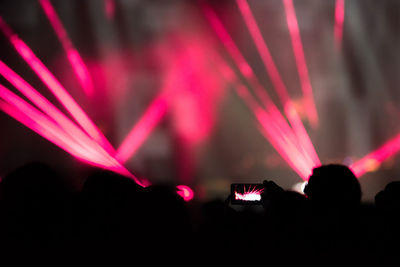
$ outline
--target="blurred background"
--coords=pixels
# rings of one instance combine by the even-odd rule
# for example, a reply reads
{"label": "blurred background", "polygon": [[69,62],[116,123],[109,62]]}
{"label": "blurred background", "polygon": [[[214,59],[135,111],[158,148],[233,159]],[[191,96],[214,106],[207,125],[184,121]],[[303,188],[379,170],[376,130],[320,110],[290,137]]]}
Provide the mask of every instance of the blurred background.
{"label": "blurred background", "polygon": [[[257,120],[235,90],[235,85],[227,81],[218,70],[215,59],[220,56],[233,66],[228,54],[204,14],[204,1],[184,0],[50,0],[72,43],[80,54],[92,80],[94,90],[91,96],[85,94],[66,56],[66,52],[38,0],[1,0],[0,15],[52,72],[116,148],[121,145],[131,130],[143,117],[162,92],[167,92],[167,107],[161,114],[148,135],[124,165],[137,176],[146,178],[151,182],[168,182],[187,185],[194,189],[196,197],[203,200],[228,196],[231,183],[258,183],[271,179],[288,190],[303,181],[288,165],[260,132]],[[319,121],[318,125],[311,125],[305,114],[307,106],[304,101],[283,0],[247,0],[278,69],[322,163],[352,163],[363,157],[400,133],[400,77],[397,73],[400,66],[400,54],[397,50],[400,44],[400,2],[395,0],[345,0],[343,31],[340,37],[335,33],[339,0],[293,0]],[[0,111],[0,177],[29,161],[45,162],[68,174],[73,185],[79,188],[84,178],[86,165]],[[206,2],[214,10],[260,81],[278,107],[283,109],[236,3],[232,0]],[[371,167],[360,179],[365,201],[370,201],[389,181],[397,180],[400,174],[399,157],[394,155]],[[2,34],[0,38],[1,59],[59,108],[63,108],[9,43],[6,36]],[[2,77],[0,83],[12,88]]]}

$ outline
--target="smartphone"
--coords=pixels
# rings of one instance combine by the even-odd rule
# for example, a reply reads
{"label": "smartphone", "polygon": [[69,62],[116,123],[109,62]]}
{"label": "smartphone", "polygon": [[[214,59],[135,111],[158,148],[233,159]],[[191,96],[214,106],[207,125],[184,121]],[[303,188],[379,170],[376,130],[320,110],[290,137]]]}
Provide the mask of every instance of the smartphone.
{"label": "smartphone", "polygon": [[245,205],[249,204],[251,205],[258,204],[262,204],[261,200],[262,200],[261,196],[262,192],[263,194],[264,188],[263,184],[231,184],[231,202],[232,204],[241,205]]}

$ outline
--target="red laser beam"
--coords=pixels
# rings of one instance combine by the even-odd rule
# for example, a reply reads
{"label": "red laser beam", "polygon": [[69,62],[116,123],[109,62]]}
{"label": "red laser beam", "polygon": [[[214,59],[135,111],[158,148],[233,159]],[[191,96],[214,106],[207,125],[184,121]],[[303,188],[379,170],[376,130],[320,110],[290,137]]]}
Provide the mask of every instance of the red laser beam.
{"label": "red laser beam", "polygon": [[138,149],[144,142],[150,134],[154,128],[160,121],[164,116],[166,112],[167,108],[167,102],[164,95],[160,95],[153,101],[140,119],[135,125],[124,140],[117,150],[115,157],[121,162],[124,163],[135,154]]}
{"label": "red laser beam", "polygon": [[285,113],[296,134],[300,140],[300,144],[305,153],[309,154],[313,159],[315,165],[319,165],[320,162],[310,139],[295,108],[292,100],[291,100],[286,87],[276,66],[266,43],[262,35],[249,6],[246,0],[236,0],[237,4],[254,41],[261,57],[267,72],[270,76],[275,89],[284,107]]}
{"label": "red laser beam", "polygon": [[39,0],[41,6],[63,47],[66,52],[67,57],[79,81],[87,96],[91,97],[94,93],[93,83],[88,70],[81,57],[68,36],[68,34],[50,1],[51,0]]}
{"label": "red laser beam", "polygon": [[345,0],[336,0],[335,7],[335,17],[334,32],[334,36],[337,48],[340,49],[342,45],[343,33],[344,22],[345,16]]}
{"label": "red laser beam", "polygon": [[360,177],[366,173],[377,169],[381,163],[390,157],[396,154],[400,151],[400,134],[399,134],[385,143],[380,147],[370,153],[351,165],[350,167],[356,176]]}
{"label": "red laser beam", "polygon": [[318,124],[318,115],[314,99],[313,92],[309,76],[309,74],[305,58],[304,51],[301,39],[297,18],[294,6],[292,0],[283,0],[284,5],[285,9],[287,22],[290,35],[296,63],[300,79],[302,89],[305,101],[304,100],[304,105],[306,108],[306,112],[310,122],[315,128]]}
{"label": "red laser beam", "polygon": [[41,61],[36,56],[33,52],[12,30],[0,16],[0,29],[6,36],[17,51],[26,62],[55,96],[85,131],[108,151],[114,153],[114,149],[102,133],[90,119],[80,106],[76,102],[60,83]]}

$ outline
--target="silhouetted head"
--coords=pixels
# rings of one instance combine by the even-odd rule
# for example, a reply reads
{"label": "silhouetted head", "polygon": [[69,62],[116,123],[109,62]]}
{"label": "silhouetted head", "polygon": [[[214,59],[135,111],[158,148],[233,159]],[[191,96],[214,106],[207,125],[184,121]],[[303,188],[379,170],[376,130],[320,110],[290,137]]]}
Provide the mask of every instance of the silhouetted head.
{"label": "silhouetted head", "polygon": [[185,202],[182,197],[178,195],[176,187],[168,185],[158,184],[160,185],[152,185],[144,189],[146,196],[147,206],[163,216],[172,216],[173,213],[175,217],[176,216],[181,216],[181,214],[185,212],[186,206]]}
{"label": "silhouetted head", "polygon": [[89,176],[85,182],[82,190],[83,194],[92,198],[102,199],[108,201],[111,199],[117,199],[130,198],[138,196],[142,191],[142,187],[138,185],[132,180],[128,178],[110,171],[104,170],[97,170]]}
{"label": "silhouetted head", "polygon": [[180,234],[187,233],[190,227],[188,219],[187,207],[186,203],[181,196],[178,195],[176,187],[168,185],[159,184],[157,185],[152,185],[144,189],[146,196],[146,203],[144,204],[147,208],[146,216],[148,221],[148,226],[154,231],[153,234],[162,235],[169,235],[174,236],[180,233]]}
{"label": "silhouetted head", "polygon": [[39,201],[43,205],[54,204],[55,201],[59,201],[65,197],[69,192],[69,188],[66,183],[56,171],[46,164],[40,163],[30,163],[16,169],[4,178],[1,184],[2,193],[2,197],[8,200],[21,202],[25,201],[25,204],[32,204],[33,201]]}
{"label": "silhouetted head", "polygon": [[112,172],[104,170],[98,170],[87,178],[83,187],[81,196],[88,206],[88,208],[98,216],[103,216],[112,217],[129,216],[134,213],[140,212],[140,203],[143,197],[143,188],[136,184],[133,180]]}
{"label": "silhouetted head", "polygon": [[50,167],[44,164],[38,163],[30,163],[15,170],[5,177],[1,184],[1,217],[4,224],[2,231],[6,234],[8,241],[13,242],[21,242],[17,245],[25,245],[34,242],[35,246],[39,245],[55,244],[52,242],[60,242],[66,228],[64,228],[69,213],[69,205],[71,198],[71,192],[64,179],[62,179],[58,173]]}
{"label": "silhouetted head", "polygon": [[143,189],[132,180],[128,178],[106,170],[97,170],[86,179],[80,196],[81,202],[81,210],[82,214],[81,219],[82,234],[91,241],[90,246],[97,249],[102,248],[113,249],[132,246],[132,240],[141,243],[143,236],[139,236],[140,232],[145,224],[143,221],[144,217],[142,208],[143,194]]}
{"label": "silhouetted head", "polygon": [[313,169],[313,172],[309,179],[308,183],[304,190],[304,192],[313,203],[329,206],[335,205],[352,207],[359,204],[361,200],[361,188],[357,179],[351,170],[347,166],[334,164],[318,167]]}
{"label": "silhouetted head", "polygon": [[385,189],[379,192],[375,197],[375,202],[377,207],[387,212],[398,214],[400,210],[400,181],[394,181],[386,185]]}

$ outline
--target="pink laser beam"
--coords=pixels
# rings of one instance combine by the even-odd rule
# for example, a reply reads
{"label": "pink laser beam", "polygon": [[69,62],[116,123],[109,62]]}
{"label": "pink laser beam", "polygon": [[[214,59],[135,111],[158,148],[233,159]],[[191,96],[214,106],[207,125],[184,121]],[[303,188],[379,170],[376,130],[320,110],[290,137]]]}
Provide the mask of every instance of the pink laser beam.
{"label": "pink laser beam", "polygon": [[[218,17],[214,11],[207,5],[203,4],[203,8],[206,16],[214,30],[225,47],[243,76],[248,79],[255,91],[258,97],[263,103],[266,108],[275,108],[275,106],[268,94],[262,87],[256,78],[252,69],[246,61],[238,48]],[[283,121],[284,120],[282,115],[281,117]],[[277,114],[280,114],[279,110]]]}
{"label": "pink laser beam", "polygon": [[141,186],[148,185],[147,181],[141,181],[132,174],[116,160],[107,153],[101,153],[93,149],[88,149],[90,142],[84,146],[75,140],[42,113],[22,99],[0,84],[0,98],[2,98],[9,103],[7,104],[2,103],[3,111],[5,112],[23,124],[58,146],[75,157],[91,165],[111,170],[132,179]]}
{"label": "pink laser beam", "polygon": [[[44,118],[37,115],[31,115],[36,113],[30,113],[29,117],[26,112],[24,112],[12,105],[2,101],[0,101],[0,109],[10,116],[18,121],[41,136],[54,144],[70,154],[79,160],[84,162],[87,164],[104,169],[108,169],[126,176],[133,176],[126,169],[122,168],[118,168],[106,162],[94,160],[92,155],[88,153],[77,145],[72,142],[67,136],[49,121]],[[35,119],[28,118],[33,116]]]}
{"label": "pink laser beam", "polygon": [[271,124],[268,122],[271,120],[270,115],[266,114],[263,110],[257,110],[255,113],[256,117],[261,125],[261,133],[268,139],[274,138],[276,140],[275,144],[271,143],[274,147],[287,163],[298,173],[300,177],[304,180],[308,179],[309,176],[314,165],[310,165],[306,160],[299,149],[286,137],[278,138],[273,136],[277,133],[271,130]]}
{"label": "pink laser beam", "polygon": [[[241,72],[249,81],[254,89],[255,89],[258,96],[262,101],[267,109],[274,113],[281,127],[287,131],[292,131],[276,107],[271,100],[269,96],[259,83],[251,68],[246,61],[214,11],[207,5],[203,3],[203,7],[205,14],[211,25],[226,48]],[[287,101],[285,107],[285,111],[296,133],[297,138],[301,139],[301,142],[297,142],[302,146],[302,150],[307,152],[305,157],[312,157],[313,163],[312,165],[317,166],[321,165],[317,154],[307,133],[304,128],[303,124],[298,116],[293,104],[292,101]]]}
{"label": "pink laser beam", "polygon": [[81,154],[71,147],[63,140],[57,137],[57,134],[53,134],[49,127],[44,127],[39,123],[31,119],[24,113],[19,110],[13,106],[1,100],[0,101],[0,109],[11,117],[30,129],[56,145],[69,153],[78,159],[88,163],[88,164],[92,164],[92,161],[90,161],[86,158],[82,157]]}
{"label": "pink laser beam", "polygon": [[315,167],[302,153],[299,148],[291,139],[289,133],[284,133],[274,121],[274,116],[270,114],[257,105],[256,100],[252,98],[247,89],[243,86],[238,86],[238,93],[244,100],[257,119],[261,126],[261,132],[264,136],[281,156],[296,173],[305,181],[311,173],[313,167]]}
{"label": "pink laser beam", "polygon": [[335,7],[335,17],[334,32],[334,36],[337,48],[340,49],[342,45],[343,33],[344,22],[345,16],[345,0],[336,0]]}
{"label": "pink laser beam", "polygon": [[312,86],[310,81],[309,74],[306,62],[297,19],[295,9],[292,0],[283,0],[285,8],[287,22],[289,30],[296,63],[301,83],[301,86],[303,93],[305,101],[306,112],[310,122],[315,128],[318,124],[318,115],[314,99]]}
{"label": "pink laser beam", "polygon": [[3,76],[30,100],[51,118],[57,122],[69,135],[79,141],[85,145],[89,143],[94,143],[95,146],[100,148],[102,147],[95,142],[92,142],[90,138],[76,125],[60,111],[51,103],[24,80],[17,74],[5,64],[0,60],[0,75]]}
{"label": "pink laser beam", "polygon": [[267,71],[281,100],[281,102],[285,104],[288,100],[290,98],[285,85],[283,82],[278,70],[275,64],[271,54],[257,24],[250,8],[246,0],[235,0],[243,17],[247,27],[251,35],[264,64]]}
{"label": "pink laser beam", "polygon": [[204,12],[206,16],[212,27],[223,44],[234,61],[240,71],[244,77],[248,79],[252,83],[255,90],[258,96],[265,106],[273,105],[273,104],[267,92],[262,89],[256,79],[253,71],[227,31],[215,12],[212,9],[212,8],[205,4],[203,5]]}
{"label": "pink laser beam", "polygon": [[117,150],[115,157],[121,162],[124,163],[135,154],[135,153],[147,138],[155,127],[165,115],[167,108],[167,102],[164,95],[160,95],[153,101],[137,123],[135,125],[124,140]]}
{"label": "pink laser beam", "polygon": [[[261,132],[264,136],[281,156],[296,173],[304,180],[306,180],[311,172],[314,166],[310,158],[306,155],[301,153],[295,137],[292,131],[282,127],[283,122],[279,123],[279,116],[277,116],[275,112],[266,111],[258,104],[256,100],[251,94],[244,84],[239,81],[231,68],[216,54],[214,58],[220,58],[219,63],[220,69],[222,74],[226,80],[236,85],[238,94],[244,101],[255,116],[261,126]],[[279,113],[279,109],[275,111]]]}
{"label": "pink laser beam", "polygon": [[236,85],[238,95],[242,98],[261,125],[261,132],[264,136],[281,156],[296,173],[298,173],[301,178],[307,179],[313,167],[315,166],[310,157],[304,153],[300,153],[301,149],[298,145],[298,141],[288,125],[277,109],[270,109],[266,111],[258,104],[256,100],[251,94],[244,84],[239,81],[236,75],[227,63],[215,53],[214,58],[219,58],[220,71],[226,80]]}
{"label": "pink laser beam", "polygon": [[[10,107],[7,108],[8,113],[14,114],[13,117],[19,117],[18,121],[22,122],[25,125],[54,143],[76,157],[94,163],[99,159],[94,160],[90,160],[91,158],[94,159],[93,154],[87,152],[74,142],[70,140],[70,138],[51,121],[47,118],[41,113],[31,106],[7,89],[4,86],[0,85],[0,97],[8,103],[9,105],[14,107],[12,112]],[[21,115],[16,115],[18,112],[24,115],[24,119]]]}
{"label": "pink laser beam", "polygon": [[356,176],[360,177],[371,170],[371,165],[373,165],[373,169],[376,169],[374,167],[378,166],[384,161],[390,157],[396,154],[400,151],[400,134],[399,134],[385,143],[380,147],[370,153],[351,165],[350,167]]}
{"label": "pink laser beam", "polygon": [[311,140],[297,112],[293,102],[292,100],[289,100],[286,104],[284,108],[285,113],[299,141],[300,148],[304,151],[304,153],[311,157],[311,158],[315,167],[321,165],[321,163],[317,153]]}
{"label": "pink laser beam", "polygon": [[88,70],[82,59],[80,55],[72,43],[62,23],[50,1],[51,0],[39,0],[41,6],[55,32],[63,47],[66,52],[69,61],[79,81],[87,96],[91,97],[94,93],[93,83]]}
{"label": "pink laser beam", "polygon": [[291,100],[286,87],[276,66],[266,43],[262,36],[262,35],[249,6],[246,0],[236,0],[237,4],[254,41],[261,57],[267,72],[271,78],[275,89],[279,96],[281,101],[283,104],[285,113],[293,127],[293,129],[298,136],[304,152],[309,154],[313,159],[315,165],[319,165],[320,163],[319,159],[315,151],[315,149],[297,113],[292,100]]}
{"label": "pink laser beam", "polygon": [[[24,80],[14,72],[5,64],[0,60],[0,74],[2,75],[21,92],[51,118],[68,134],[77,142],[86,149],[90,151],[103,157],[110,157],[106,151],[96,142],[88,136],[76,125],[45,98]],[[16,102],[15,98],[13,101]]]}
{"label": "pink laser beam", "polygon": [[60,83],[41,61],[36,56],[33,52],[11,29],[0,16],[0,29],[6,36],[17,51],[45,84],[67,110],[85,131],[108,151],[114,153],[114,149],[102,133],[65,89]]}

